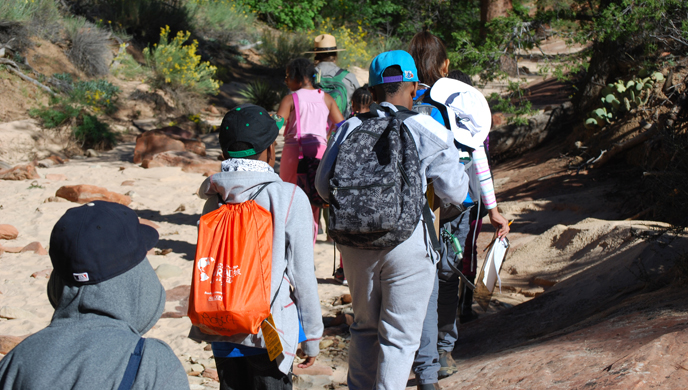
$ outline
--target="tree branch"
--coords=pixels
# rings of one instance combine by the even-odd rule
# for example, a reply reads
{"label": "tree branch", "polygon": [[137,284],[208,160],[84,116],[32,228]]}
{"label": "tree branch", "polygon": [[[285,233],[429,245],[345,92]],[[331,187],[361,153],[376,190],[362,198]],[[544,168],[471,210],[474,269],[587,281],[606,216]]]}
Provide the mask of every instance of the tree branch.
{"label": "tree branch", "polygon": [[5,58],[0,58],[0,64],[8,65],[9,70],[17,75],[21,78],[34,84],[40,88],[47,92],[53,96],[55,96],[55,94],[50,88],[34,79],[30,77],[25,75],[19,68],[17,64],[13,61]]}

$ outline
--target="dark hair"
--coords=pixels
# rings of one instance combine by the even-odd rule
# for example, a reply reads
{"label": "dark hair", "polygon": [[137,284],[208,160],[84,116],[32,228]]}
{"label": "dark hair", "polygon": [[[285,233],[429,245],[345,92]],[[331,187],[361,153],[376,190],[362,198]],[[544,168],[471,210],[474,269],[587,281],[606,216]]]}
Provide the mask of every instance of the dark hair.
{"label": "dark hair", "polygon": [[[235,152],[242,151],[254,148],[252,144],[245,142],[238,141],[233,143],[229,145],[221,145],[223,157],[226,159],[230,158],[226,152]],[[261,153],[257,153],[253,155],[242,157],[243,159],[257,160],[262,152]]]}
{"label": "dark hair", "polygon": [[286,71],[290,78],[304,83],[309,83],[313,84],[313,78],[316,72],[314,64],[306,58],[297,58],[289,62],[287,66]]}
{"label": "dark hair", "polygon": [[314,61],[315,63],[326,62],[336,62],[338,56],[337,52],[325,52],[323,53],[316,53],[314,57]]}
{"label": "dark hair", "polygon": [[473,86],[471,78],[466,74],[460,70],[453,70],[448,73],[447,77],[450,78],[458,80],[467,84],[471,86]]}
{"label": "dark hair", "polygon": [[[394,82],[392,83],[385,83],[374,86],[377,96],[380,101],[384,101],[389,97],[396,95],[401,89],[401,85],[408,82]],[[385,77],[398,76],[403,75],[400,65],[393,65],[386,68],[382,76]]]}
{"label": "dark hair", "polygon": [[372,96],[367,87],[365,86],[355,90],[352,96],[352,106],[354,103],[364,107],[369,107],[372,102]]}
{"label": "dark hair", "polygon": [[417,68],[420,82],[424,83],[431,86],[439,79],[444,76],[440,73],[440,68],[448,58],[446,48],[439,38],[427,31],[423,31],[414,35],[409,44],[409,52],[415,61]]}

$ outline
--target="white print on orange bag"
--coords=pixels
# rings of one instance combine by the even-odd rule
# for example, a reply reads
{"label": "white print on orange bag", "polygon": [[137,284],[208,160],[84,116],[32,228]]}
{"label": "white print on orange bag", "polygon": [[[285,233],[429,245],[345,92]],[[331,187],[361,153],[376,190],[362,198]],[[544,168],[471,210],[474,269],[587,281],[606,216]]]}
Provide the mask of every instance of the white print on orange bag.
{"label": "white print on orange bag", "polygon": [[223,283],[223,276],[225,283],[231,284],[234,278],[241,275],[241,271],[238,265],[236,265],[230,268],[229,266],[223,270],[223,264],[218,264],[214,274],[216,281],[219,285],[221,287]]}
{"label": "white print on orange bag", "polygon": [[200,259],[199,258],[197,266],[200,272],[200,277],[201,281],[205,281],[209,279],[210,278],[205,271],[205,267],[215,262],[215,259],[211,257],[205,257]]}

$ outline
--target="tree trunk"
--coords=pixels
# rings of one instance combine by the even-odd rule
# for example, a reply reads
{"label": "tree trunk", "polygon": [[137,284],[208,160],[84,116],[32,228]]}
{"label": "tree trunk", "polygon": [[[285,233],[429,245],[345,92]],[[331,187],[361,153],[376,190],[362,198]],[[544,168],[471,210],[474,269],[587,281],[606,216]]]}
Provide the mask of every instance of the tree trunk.
{"label": "tree trunk", "polygon": [[480,35],[483,39],[487,36],[486,23],[498,17],[507,16],[509,11],[513,10],[512,0],[480,0],[480,9],[481,25]]}

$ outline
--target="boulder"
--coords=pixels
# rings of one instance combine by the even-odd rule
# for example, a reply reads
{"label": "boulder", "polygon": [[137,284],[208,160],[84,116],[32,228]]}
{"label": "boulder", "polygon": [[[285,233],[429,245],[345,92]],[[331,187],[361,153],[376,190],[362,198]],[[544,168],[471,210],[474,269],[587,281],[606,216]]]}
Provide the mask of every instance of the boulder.
{"label": "boulder", "polygon": [[188,300],[190,293],[190,285],[181,285],[166,291],[166,301],[173,301]]}
{"label": "boulder", "polygon": [[134,151],[133,162],[138,164],[147,159],[153,158],[156,154],[169,151],[188,151],[205,157],[205,144],[193,138],[193,134],[176,126],[172,126],[154,130],[147,131],[137,137]]}
{"label": "boulder", "polygon": [[37,172],[35,166],[32,164],[24,164],[22,165],[17,165],[12,168],[4,170],[0,170],[0,179],[5,180],[22,180],[37,179],[41,177]]}
{"label": "boulder", "polygon": [[0,239],[9,240],[11,240],[16,239],[18,235],[18,231],[14,226],[6,224],[0,224]]}
{"label": "boulder", "polygon": [[219,377],[218,373],[216,369],[208,368],[206,368],[203,372],[202,376],[206,378],[208,378],[216,382],[219,382]]}
{"label": "boulder", "polygon": [[222,171],[221,170],[221,162],[213,159],[206,158],[202,158],[195,154],[187,151],[175,151],[171,152],[166,152],[155,155],[154,158],[143,160],[142,167],[146,168],[163,167],[181,167],[183,172],[188,172],[199,173],[208,175]]}
{"label": "boulder", "polygon": [[131,197],[110,191],[104,188],[90,185],[74,185],[72,186],[63,186],[58,189],[55,196],[66,199],[70,201],[83,204],[94,201],[99,200],[113,202],[122,204],[126,206],[131,203]]}

